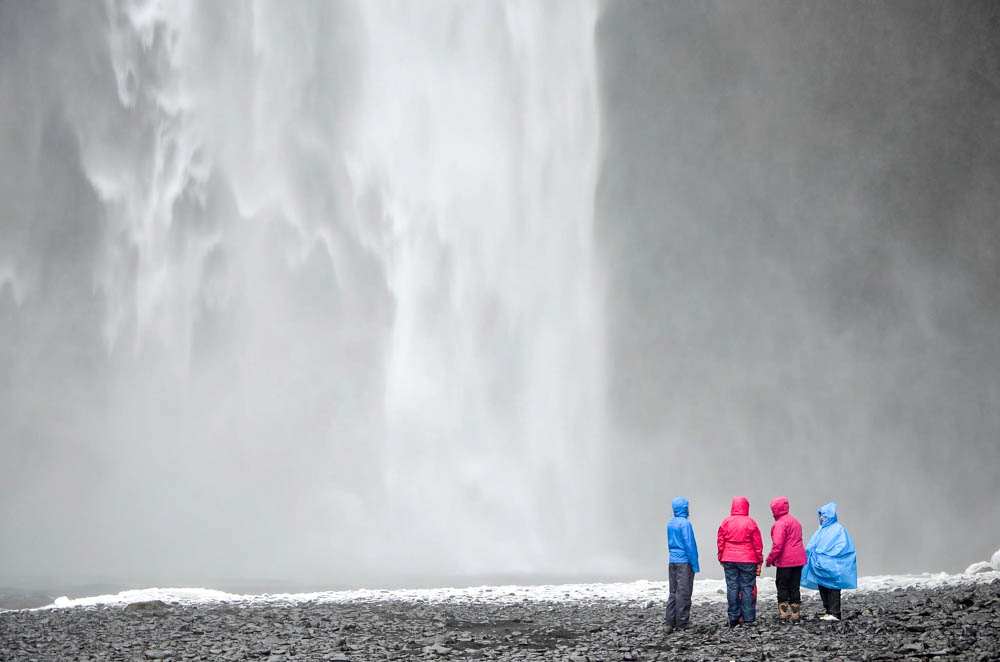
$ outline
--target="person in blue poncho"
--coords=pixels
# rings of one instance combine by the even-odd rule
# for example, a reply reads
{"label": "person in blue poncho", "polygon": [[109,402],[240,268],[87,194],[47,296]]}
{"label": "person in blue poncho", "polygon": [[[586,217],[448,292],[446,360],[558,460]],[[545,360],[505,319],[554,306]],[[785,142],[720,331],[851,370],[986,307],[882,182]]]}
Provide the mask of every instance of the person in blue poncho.
{"label": "person in blue poncho", "polygon": [[841,615],[841,589],[857,589],[857,563],[855,546],[846,529],[837,520],[837,504],[832,501],[818,508],[819,529],[811,537],[806,547],[807,563],[802,573],[801,583],[803,587],[819,590],[825,611],[822,620],[840,621]]}
{"label": "person in blue poncho", "polygon": [[689,622],[694,574],[700,571],[697,546],[691,523],[688,519],[689,509],[689,501],[682,497],[677,497],[672,500],[673,517],[668,523],[667,534],[669,557],[669,596],[666,608],[666,625],[668,633],[675,628],[683,629],[687,627]]}

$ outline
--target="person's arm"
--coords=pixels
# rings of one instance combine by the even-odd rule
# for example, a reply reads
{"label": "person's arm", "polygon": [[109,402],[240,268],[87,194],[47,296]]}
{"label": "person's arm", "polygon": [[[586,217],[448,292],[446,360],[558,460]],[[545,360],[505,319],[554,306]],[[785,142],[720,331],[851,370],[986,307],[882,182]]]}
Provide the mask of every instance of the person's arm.
{"label": "person's arm", "polygon": [[763,562],[763,558],[762,549],[763,551],[762,541],[759,528],[755,525],[752,532],[752,543],[756,553],[757,565],[760,566]]}
{"label": "person's arm", "polygon": [[725,537],[723,529],[724,523],[719,528],[717,537],[718,559],[721,564],[725,545]]}
{"label": "person's arm", "polygon": [[688,521],[685,531],[685,538],[684,540],[686,552],[693,572],[697,574],[700,570],[698,554],[697,544],[692,525]]}
{"label": "person's arm", "polygon": [[785,543],[786,533],[786,528],[780,521],[776,521],[771,530],[772,548],[766,560],[766,565],[769,567],[773,565],[776,560],[780,557]]}

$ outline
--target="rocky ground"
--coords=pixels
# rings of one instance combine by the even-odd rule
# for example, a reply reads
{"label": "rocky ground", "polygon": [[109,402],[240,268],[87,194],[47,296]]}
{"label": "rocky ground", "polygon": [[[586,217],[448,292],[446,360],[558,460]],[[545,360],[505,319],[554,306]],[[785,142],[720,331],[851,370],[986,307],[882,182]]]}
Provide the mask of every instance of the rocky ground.
{"label": "rocky ground", "polygon": [[0,612],[0,660],[396,660],[419,659],[462,660],[519,660],[542,659],[579,660],[908,660],[929,659],[1000,660],[1000,582],[880,592],[844,592],[844,622],[819,622],[819,599],[812,595],[802,606],[807,619],[797,627],[778,623],[774,604],[762,600],[756,625],[726,628],[725,603],[717,600],[694,605],[690,629],[666,635],[662,622],[662,604],[605,602],[442,603],[379,601],[345,603],[153,605],[146,609],[103,607]]}

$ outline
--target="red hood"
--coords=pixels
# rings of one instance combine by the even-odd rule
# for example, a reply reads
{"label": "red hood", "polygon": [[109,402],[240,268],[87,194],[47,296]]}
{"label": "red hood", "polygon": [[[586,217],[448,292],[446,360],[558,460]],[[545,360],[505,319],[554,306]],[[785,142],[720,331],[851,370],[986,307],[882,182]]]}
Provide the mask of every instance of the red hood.
{"label": "red hood", "polygon": [[745,516],[749,514],[749,501],[745,497],[737,496],[732,499],[731,515],[743,515]]}
{"label": "red hood", "polygon": [[769,504],[774,517],[776,520],[789,512],[789,503],[787,497],[777,497]]}

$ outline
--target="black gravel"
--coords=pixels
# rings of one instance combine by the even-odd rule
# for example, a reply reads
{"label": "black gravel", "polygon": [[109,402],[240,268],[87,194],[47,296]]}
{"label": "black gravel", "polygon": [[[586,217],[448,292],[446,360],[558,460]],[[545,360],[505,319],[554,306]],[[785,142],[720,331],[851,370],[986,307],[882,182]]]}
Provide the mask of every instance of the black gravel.
{"label": "black gravel", "polygon": [[778,623],[775,605],[761,599],[757,624],[728,629],[724,603],[695,604],[689,629],[667,634],[662,623],[663,604],[606,602],[439,603],[379,601],[345,603],[146,605],[142,608],[103,607],[0,612],[0,660],[395,660],[418,659],[465,660],[514,660],[543,659],[580,660],[927,660],[931,659],[1000,660],[1000,579],[990,583],[880,592],[844,591],[844,621],[835,624],[819,620],[819,600],[814,596],[803,602],[804,622],[797,627]]}

